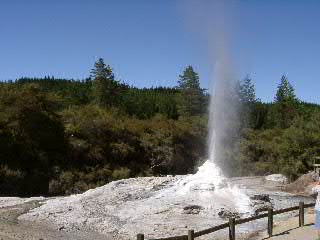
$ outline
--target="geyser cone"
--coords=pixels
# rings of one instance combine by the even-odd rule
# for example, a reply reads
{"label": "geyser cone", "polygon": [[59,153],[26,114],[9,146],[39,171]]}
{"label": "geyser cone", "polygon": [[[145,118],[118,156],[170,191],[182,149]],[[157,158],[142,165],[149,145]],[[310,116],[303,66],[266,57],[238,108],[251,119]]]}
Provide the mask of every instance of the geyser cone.
{"label": "geyser cone", "polygon": [[179,183],[180,187],[181,185],[180,193],[187,193],[191,191],[199,190],[204,191],[213,191],[226,186],[226,183],[225,178],[222,173],[219,167],[215,166],[217,165],[211,161],[207,160],[203,165],[199,167],[197,173],[189,176]]}

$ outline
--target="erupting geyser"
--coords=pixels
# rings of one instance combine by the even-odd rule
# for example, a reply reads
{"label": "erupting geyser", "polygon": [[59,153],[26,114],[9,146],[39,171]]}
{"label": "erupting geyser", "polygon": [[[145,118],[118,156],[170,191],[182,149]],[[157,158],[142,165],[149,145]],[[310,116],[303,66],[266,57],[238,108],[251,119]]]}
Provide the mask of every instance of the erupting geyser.
{"label": "erupting geyser", "polygon": [[[240,212],[250,212],[250,200],[243,190],[236,186],[233,186],[223,173],[222,169],[230,170],[230,157],[226,153],[234,152],[229,150],[232,140],[231,138],[237,134],[238,114],[238,102],[235,85],[237,77],[234,73],[234,67],[229,52],[231,48],[228,43],[228,37],[226,33],[227,26],[225,16],[220,10],[226,7],[221,3],[213,3],[214,12],[209,12],[200,4],[191,5],[197,9],[202,13],[193,21],[201,23],[198,27],[203,26],[202,18],[207,23],[212,23],[205,28],[205,38],[210,41],[210,49],[208,50],[213,52],[212,57],[215,61],[215,65],[214,72],[210,89],[209,123],[208,142],[208,159],[198,170],[196,174],[189,176],[178,182],[179,188],[179,193],[186,194],[194,193],[199,195],[199,201],[206,198],[210,199],[207,203],[213,208],[218,207],[221,203],[226,205],[229,209],[235,209]],[[212,203],[212,199],[215,202],[216,206]],[[201,15],[205,17],[199,18]]]}
{"label": "erupting geyser", "polygon": [[231,65],[226,62],[225,58],[222,58],[222,61],[216,65],[215,72],[215,83],[211,93],[211,98],[209,110],[209,128],[208,151],[209,159],[201,166],[199,168],[196,174],[188,176],[179,182],[179,188],[178,193],[185,194],[198,194],[203,204],[203,199],[208,198],[207,207],[214,208],[212,201],[213,199],[215,203],[227,203],[228,206],[241,213],[250,213],[250,199],[239,187],[231,185],[219,166],[219,163],[223,165],[225,161],[229,160],[222,154],[228,146],[229,137],[231,128],[237,120],[237,103],[234,92],[235,88],[233,75],[223,67]]}
{"label": "erupting geyser", "polygon": [[[236,130],[235,126],[238,120],[238,102],[235,91],[235,77],[232,71],[232,64],[223,48],[220,48],[218,52],[218,61],[215,67],[214,76],[214,82],[210,93],[211,97],[209,109],[209,113],[208,154],[209,158],[198,170],[196,174],[188,176],[179,183],[180,187],[179,193],[198,193],[200,201],[208,197],[207,207],[215,208],[212,199],[218,205],[223,202],[231,209],[235,210],[240,213],[251,213],[250,202],[250,198],[237,186],[231,185],[219,166],[227,167],[230,160],[225,154],[228,150],[230,139]],[[224,47],[224,44],[219,45]]]}

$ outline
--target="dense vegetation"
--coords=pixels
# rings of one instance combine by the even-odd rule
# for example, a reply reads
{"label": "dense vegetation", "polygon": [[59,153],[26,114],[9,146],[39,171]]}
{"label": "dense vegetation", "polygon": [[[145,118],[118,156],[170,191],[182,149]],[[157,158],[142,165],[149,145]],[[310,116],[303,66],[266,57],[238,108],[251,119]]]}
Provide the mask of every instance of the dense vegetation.
{"label": "dense vegetation", "polygon": [[[80,192],[117,179],[140,176],[175,174],[183,174],[193,172],[198,164],[206,160],[208,94],[200,86],[198,74],[190,66],[180,75],[175,88],[147,88],[141,89],[129,86],[116,80],[112,72],[112,68],[99,59],[91,72],[91,77],[84,80],[70,80],[47,77],[42,79],[30,78],[23,78],[12,81],[0,82],[0,193],[4,195],[66,194]],[[287,78],[283,76],[273,103],[263,103],[256,98],[253,84],[249,78],[239,82],[235,96],[241,107],[239,111],[240,121],[229,127],[236,129],[223,152],[224,169],[229,176],[262,174],[282,172],[293,179],[310,169],[314,157],[320,153],[320,105],[301,102],[295,95],[294,90]]]}

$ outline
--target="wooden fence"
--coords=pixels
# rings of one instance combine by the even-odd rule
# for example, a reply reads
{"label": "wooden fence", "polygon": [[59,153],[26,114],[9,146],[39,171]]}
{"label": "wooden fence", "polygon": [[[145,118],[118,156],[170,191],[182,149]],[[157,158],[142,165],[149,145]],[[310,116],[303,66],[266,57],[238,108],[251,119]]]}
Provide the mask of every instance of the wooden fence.
{"label": "wooden fence", "polygon": [[[176,236],[164,238],[154,239],[149,240],[193,240],[198,237],[218,231],[229,227],[229,240],[236,240],[236,225],[247,223],[256,220],[268,217],[268,228],[267,228],[269,236],[271,237],[273,233],[273,216],[276,215],[285,213],[297,210],[299,210],[299,227],[304,226],[304,209],[307,208],[314,207],[316,203],[304,204],[304,202],[300,202],[298,206],[277,210],[269,209],[267,213],[262,214],[255,216],[250,217],[241,219],[229,218],[229,222],[203,230],[196,232],[193,230],[188,230],[187,235]],[[144,234],[137,234],[137,240],[144,240]]]}

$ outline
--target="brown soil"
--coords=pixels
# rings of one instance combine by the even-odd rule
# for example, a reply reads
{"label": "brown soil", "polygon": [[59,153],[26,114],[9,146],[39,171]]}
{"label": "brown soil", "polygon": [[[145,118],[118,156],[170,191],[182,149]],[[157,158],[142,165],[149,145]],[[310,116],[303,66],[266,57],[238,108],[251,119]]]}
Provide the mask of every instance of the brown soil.
{"label": "brown soil", "polygon": [[246,239],[251,240],[304,240],[312,240],[317,239],[317,232],[314,228],[313,223],[314,225],[314,215],[313,213],[309,211],[305,216],[305,226],[300,228],[298,226],[298,221],[299,221],[298,217],[291,218],[286,221],[279,222],[275,223],[273,233],[273,237],[269,238],[266,230],[257,234],[257,236],[248,238]]}
{"label": "brown soil", "polygon": [[295,181],[285,186],[284,186],[282,190],[285,191],[296,194],[309,195],[311,195],[312,194],[311,189],[312,189],[312,185],[315,181],[317,177],[316,176],[314,172],[311,172],[303,175]]}

